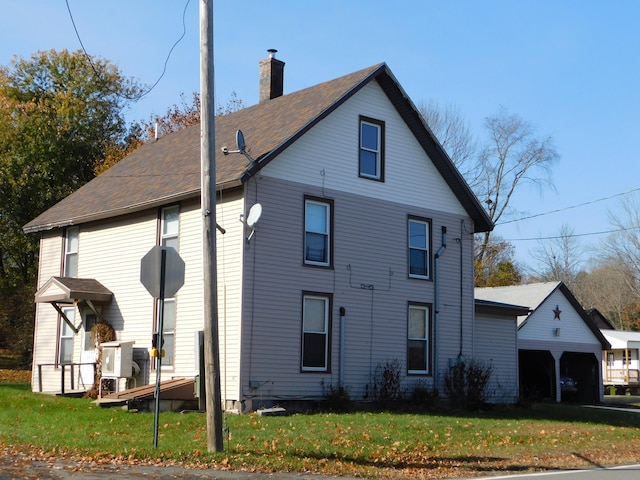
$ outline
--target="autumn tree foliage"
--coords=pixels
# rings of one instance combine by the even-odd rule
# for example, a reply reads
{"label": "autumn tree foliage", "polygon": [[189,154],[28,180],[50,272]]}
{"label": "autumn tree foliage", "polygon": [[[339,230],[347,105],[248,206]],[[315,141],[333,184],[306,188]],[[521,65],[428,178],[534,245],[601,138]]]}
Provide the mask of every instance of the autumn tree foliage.
{"label": "autumn tree foliage", "polygon": [[514,248],[512,244],[500,239],[492,238],[485,251],[485,255],[481,260],[478,254],[479,244],[475,245],[474,273],[475,273],[474,283],[476,287],[490,287],[516,285],[520,284],[522,279],[522,274],[518,265],[514,258]]}
{"label": "autumn tree foliage", "polygon": [[[183,92],[180,96],[181,100],[178,104],[171,105],[162,116],[151,116],[145,120],[134,122],[130,129],[130,133],[123,146],[117,145],[108,151],[104,161],[96,166],[95,173],[100,174],[146,142],[153,139],[200,123],[201,100],[198,92],[193,92],[189,100]],[[225,105],[219,105],[216,109],[216,115],[224,115],[244,108],[244,104],[233,91],[229,100]]]}
{"label": "autumn tree foliage", "polygon": [[[0,295],[12,301],[0,304],[0,348],[28,344],[33,323],[33,295],[36,284],[38,236],[24,234],[22,226],[94,177],[97,166],[102,164],[110,153],[122,149],[126,142],[128,131],[123,114],[124,107],[135,100],[141,91],[136,82],[123,76],[116,66],[103,59],[90,57],[79,51],[74,52],[49,50],[35,53],[29,58],[15,57],[9,66],[0,67]],[[18,341],[21,337],[28,338],[24,342]]]}

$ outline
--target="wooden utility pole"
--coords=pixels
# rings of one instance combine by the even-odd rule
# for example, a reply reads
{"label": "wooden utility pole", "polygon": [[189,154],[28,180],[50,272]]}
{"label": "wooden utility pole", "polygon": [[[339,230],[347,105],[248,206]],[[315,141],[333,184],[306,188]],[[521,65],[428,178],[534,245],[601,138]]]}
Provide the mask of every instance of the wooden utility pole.
{"label": "wooden utility pole", "polygon": [[201,199],[203,219],[203,264],[204,286],[204,350],[207,433],[208,452],[222,452],[224,447],[222,431],[222,422],[218,325],[216,249],[216,191],[214,101],[213,23],[213,0],[200,0],[200,77],[201,99]]}

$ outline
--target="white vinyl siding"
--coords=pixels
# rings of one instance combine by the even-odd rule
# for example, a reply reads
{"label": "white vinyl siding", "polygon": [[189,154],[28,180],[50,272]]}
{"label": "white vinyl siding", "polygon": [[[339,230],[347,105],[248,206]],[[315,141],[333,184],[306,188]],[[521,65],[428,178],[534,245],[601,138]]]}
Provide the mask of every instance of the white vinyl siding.
{"label": "white vinyl siding", "polygon": [[[436,168],[428,159],[425,152],[392,105],[383,90],[373,81],[358,92],[338,109],[322,120],[300,138],[275,160],[261,169],[261,175],[319,187],[329,190],[349,192],[367,197],[421,208],[427,207],[437,211],[467,216],[467,213]],[[357,177],[359,130],[360,115],[385,121],[385,152],[384,183]]]}
{"label": "white vinyl siding", "polygon": [[[470,226],[468,218],[449,215],[426,208],[415,208],[377,198],[284,181],[270,177],[259,179],[259,198],[264,212],[256,236],[246,251],[246,308],[244,312],[243,357],[243,385],[249,399],[270,393],[289,398],[299,396],[301,391],[308,395],[323,396],[319,377],[327,383],[338,382],[339,348],[331,348],[330,371],[310,375],[300,372],[301,354],[301,326],[300,291],[332,293],[332,316],[336,320],[340,306],[346,308],[345,320],[344,383],[352,387],[353,398],[364,398],[369,377],[379,363],[395,357],[401,362],[403,372],[407,372],[407,301],[414,298],[425,304],[434,304],[433,283],[418,282],[407,277],[407,213],[432,220],[432,228],[439,229],[445,224],[462,242],[449,247],[442,260],[439,284],[442,305],[440,314],[439,341],[430,347],[433,356],[437,353],[441,381],[447,369],[448,359],[457,357],[461,344],[460,335],[461,329],[463,354],[470,355],[472,346],[473,292],[473,237],[462,233],[462,222]],[[307,268],[293,252],[299,251],[301,238],[300,226],[304,221],[303,198],[324,196],[332,199],[334,206],[334,254],[333,269]],[[338,345],[340,323],[334,320],[330,331],[333,345]],[[254,389],[249,388],[249,381],[254,385],[265,385]],[[460,259],[463,263],[464,275],[461,279]],[[425,381],[434,382],[433,376],[428,376]],[[416,380],[403,378],[404,383]]]}
{"label": "white vinyl siding", "polygon": [[492,371],[487,390],[487,400],[491,403],[515,403],[518,399],[519,394],[518,379],[518,347],[516,337],[517,327],[515,318],[506,318],[481,314],[476,314],[476,321],[474,341],[475,347],[475,359],[483,365],[492,368]]}
{"label": "white vinyl siding", "polygon": [[[60,374],[51,367],[43,367],[42,374],[43,378],[39,379],[37,365],[42,364],[53,364],[57,362],[59,345],[58,337],[59,327],[59,316],[55,309],[47,303],[37,303],[36,308],[36,319],[34,333],[34,340],[32,384],[32,390],[37,392],[40,379],[42,382],[43,391],[54,391],[59,390]],[[61,257],[64,246],[64,236],[62,230],[43,232],[40,242],[38,280],[37,289],[53,276],[61,276],[63,261]]]}
{"label": "white vinyl siding", "polygon": [[[600,347],[600,342],[588,327],[578,313],[560,290],[556,290],[532,313],[518,331],[518,340],[544,340],[545,342],[594,344]],[[558,307],[561,312],[559,321],[556,317],[554,311]]]}

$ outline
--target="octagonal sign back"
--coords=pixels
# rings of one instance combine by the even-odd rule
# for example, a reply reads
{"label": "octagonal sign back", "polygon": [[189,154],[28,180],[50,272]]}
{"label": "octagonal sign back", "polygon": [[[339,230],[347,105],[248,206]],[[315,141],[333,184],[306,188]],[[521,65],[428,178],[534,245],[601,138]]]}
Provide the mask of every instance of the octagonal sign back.
{"label": "octagonal sign back", "polygon": [[174,248],[157,245],[152,248],[141,260],[141,266],[140,281],[154,298],[161,298],[161,278],[163,263],[164,261],[164,298],[169,298],[174,296],[184,283],[185,269],[185,263]]}

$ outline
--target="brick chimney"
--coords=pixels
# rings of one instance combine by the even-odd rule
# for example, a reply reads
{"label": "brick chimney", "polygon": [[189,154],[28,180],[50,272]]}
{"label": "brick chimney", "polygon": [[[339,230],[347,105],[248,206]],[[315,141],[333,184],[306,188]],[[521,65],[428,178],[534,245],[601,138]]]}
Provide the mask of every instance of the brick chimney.
{"label": "brick chimney", "polygon": [[283,95],[284,69],[285,63],[275,58],[276,49],[268,49],[269,57],[259,62],[260,68],[259,91],[259,104],[269,100]]}

